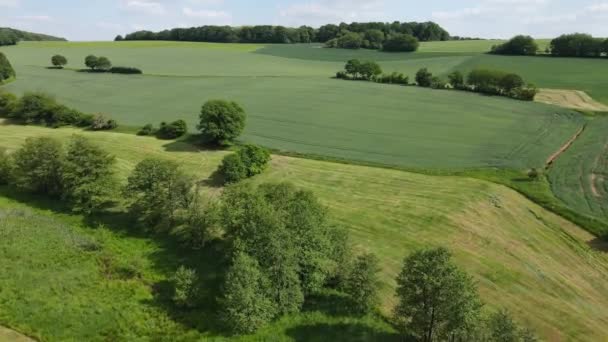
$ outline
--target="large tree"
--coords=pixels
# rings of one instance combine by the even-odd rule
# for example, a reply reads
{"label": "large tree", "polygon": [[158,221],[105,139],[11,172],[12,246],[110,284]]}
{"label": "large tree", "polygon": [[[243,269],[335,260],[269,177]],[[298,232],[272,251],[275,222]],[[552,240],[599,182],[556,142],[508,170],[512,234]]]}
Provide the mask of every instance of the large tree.
{"label": "large tree", "polygon": [[491,52],[495,54],[514,55],[535,55],[539,49],[538,45],[534,39],[530,36],[519,35],[512,38],[508,41],[504,43],[499,45],[493,46]]}
{"label": "large tree", "polygon": [[422,341],[429,342],[436,340],[451,340],[456,337],[466,338],[477,321],[481,305],[473,280],[453,264],[450,253],[443,248],[416,251],[405,259],[402,271],[397,278],[397,292],[398,303],[394,310],[395,318],[399,325],[400,330],[405,334],[410,334]]}
{"label": "large tree", "polygon": [[54,55],[53,57],[52,55],[51,61],[54,67],[61,68],[63,68],[68,63],[67,58],[61,55]]}
{"label": "large tree", "polygon": [[65,156],[63,148],[61,144],[58,140],[47,137],[40,137],[36,138],[28,138],[22,147],[13,154],[14,180],[16,186],[27,191],[42,194],[54,196],[60,196],[63,190],[62,169],[63,163]]}
{"label": "large tree", "polygon": [[63,194],[64,198],[71,202],[74,210],[89,213],[102,208],[106,205],[112,202],[115,192],[117,183],[114,177],[113,168],[115,158],[104,150],[93,144],[85,138],[81,136],[73,136],[68,147],[66,157],[62,167],[62,179],[64,187]]}
{"label": "large tree", "polygon": [[230,145],[241,134],[244,129],[246,120],[246,115],[244,110],[240,105],[235,102],[220,100],[210,100],[203,105],[200,116],[200,121],[198,128],[203,136],[208,142],[220,145]]}
{"label": "large tree", "polygon": [[363,314],[371,312],[379,303],[379,294],[380,282],[378,276],[380,269],[378,258],[372,254],[364,254],[357,257],[352,266],[344,285],[344,291],[350,296],[353,307],[353,312]]}

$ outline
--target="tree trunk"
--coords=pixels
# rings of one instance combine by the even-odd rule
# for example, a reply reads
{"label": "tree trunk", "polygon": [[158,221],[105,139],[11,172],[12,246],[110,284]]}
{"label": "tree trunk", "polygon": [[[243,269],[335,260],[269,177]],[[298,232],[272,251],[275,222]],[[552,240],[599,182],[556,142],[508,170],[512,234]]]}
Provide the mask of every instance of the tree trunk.
{"label": "tree trunk", "polygon": [[431,319],[428,330],[426,338],[426,342],[432,342],[432,339],[435,320],[435,309],[434,307],[430,310],[432,310],[431,315]]}

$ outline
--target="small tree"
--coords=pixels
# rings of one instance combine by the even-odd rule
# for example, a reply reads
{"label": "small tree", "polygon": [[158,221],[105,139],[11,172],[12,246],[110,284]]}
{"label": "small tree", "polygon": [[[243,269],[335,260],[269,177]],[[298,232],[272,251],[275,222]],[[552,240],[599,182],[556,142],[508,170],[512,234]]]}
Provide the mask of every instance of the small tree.
{"label": "small tree", "polygon": [[85,65],[89,68],[93,70],[95,70],[98,66],[98,57],[97,57],[93,55],[88,55],[85,59]]}
{"label": "small tree", "polygon": [[181,137],[187,133],[187,123],[183,120],[178,120],[169,124],[162,122],[159,129],[157,133],[158,137],[162,139],[175,139]]}
{"label": "small tree", "polygon": [[83,137],[81,136],[73,136],[69,145],[65,160],[62,166],[63,197],[70,202],[71,202],[75,211],[83,212],[88,214],[112,202],[117,182],[114,177],[112,168],[115,162],[115,158]]}
{"label": "small tree", "polygon": [[196,306],[196,303],[198,294],[197,289],[198,277],[195,270],[186,268],[185,266],[180,266],[176,272],[171,278],[171,282],[173,286],[173,294],[172,299],[175,305],[181,308],[191,308]]}
{"label": "small tree", "polygon": [[222,163],[219,168],[220,172],[224,178],[225,184],[236,183],[248,177],[247,168],[239,154],[236,153],[228,155],[223,159]]}
{"label": "small tree", "polygon": [[377,63],[370,61],[361,64],[360,68],[360,72],[363,78],[367,80],[370,80],[376,77],[381,74],[382,74],[382,69]]}
{"label": "small tree", "polygon": [[0,118],[7,117],[11,117],[15,111],[18,102],[18,98],[14,95],[10,93],[8,93],[0,92]]}
{"label": "small tree", "polygon": [[114,40],[115,41],[123,41],[124,39],[122,35],[117,35]]}
{"label": "small tree", "polygon": [[514,73],[510,73],[505,75],[500,79],[498,84],[505,94],[510,95],[515,89],[522,88],[525,84],[525,83],[522,77]]}
{"label": "small tree", "polygon": [[345,71],[347,75],[352,75],[353,78],[357,79],[360,73],[361,69],[361,62],[357,59],[351,59],[346,63],[345,67]]}
{"label": "small tree", "polygon": [[395,318],[399,325],[400,330],[405,334],[411,334],[421,341],[428,342],[451,339],[459,336],[466,339],[467,334],[471,331],[478,318],[481,306],[475,286],[471,278],[457,268],[450,260],[451,256],[449,252],[443,248],[416,251],[405,259],[402,271],[397,278],[397,297],[399,302],[395,308]]}
{"label": "small tree", "polygon": [[464,75],[459,71],[454,71],[448,75],[449,82],[452,86],[453,88],[458,89],[462,88],[463,87],[465,82],[464,79]]}
{"label": "small tree", "polygon": [[260,269],[259,265],[254,259],[243,253],[237,253],[234,258],[232,265],[227,273],[222,296],[220,300],[221,312],[221,318],[228,329],[238,334],[252,333],[264,325],[270,322],[277,314],[277,309],[270,296],[271,287],[269,279],[264,275]]}
{"label": "small tree", "polygon": [[416,75],[416,83],[421,87],[429,87],[432,85],[433,77],[432,73],[429,72],[427,68],[423,68],[418,71]]}
{"label": "small tree", "polygon": [[220,145],[229,145],[241,134],[245,127],[246,115],[244,109],[235,102],[231,102],[222,100],[210,100],[202,106],[200,117],[200,121],[198,128],[205,139],[212,143]]}
{"label": "small tree", "polygon": [[36,138],[28,138],[23,146],[13,154],[14,175],[13,179],[17,187],[31,192],[54,196],[58,196],[62,193],[63,185],[61,172],[65,156],[61,143],[55,139],[47,137],[40,137]]}
{"label": "small tree", "polygon": [[378,274],[380,270],[379,262],[376,256],[372,254],[365,254],[357,257],[345,282],[344,290],[350,297],[353,303],[353,309],[355,313],[365,314],[371,312],[375,306],[379,304],[379,298],[378,293],[380,285]]}
{"label": "small tree", "polygon": [[103,114],[99,113],[94,115],[90,128],[95,131],[108,130],[114,129],[118,127],[118,125],[116,121],[112,119],[110,119]]}
{"label": "small tree", "polygon": [[67,58],[61,55],[54,55],[51,59],[51,61],[54,67],[61,68],[63,68],[68,63]]}
{"label": "small tree", "polygon": [[12,174],[12,161],[10,155],[4,149],[0,148],[0,186],[8,184],[11,182]]}
{"label": "small tree", "polygon": [[97,58],[97,63],[95,69],[96,70],[100,70],[105,71],[109,70],[112,66],[112,64],[110,60],[106,57],[102,57],[104,56]]}

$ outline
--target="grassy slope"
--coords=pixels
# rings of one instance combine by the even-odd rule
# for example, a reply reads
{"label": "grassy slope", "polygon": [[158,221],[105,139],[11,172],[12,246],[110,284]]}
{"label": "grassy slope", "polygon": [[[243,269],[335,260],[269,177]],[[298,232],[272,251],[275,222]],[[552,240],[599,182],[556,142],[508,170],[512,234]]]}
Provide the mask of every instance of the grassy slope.
{"label": "grassy slope", "polygon": [[586,130],[570,149],[557,160],[549,174],[554,193],[562,200],[573,208],[581,212],[599,217],[604,219],[608,217],[608,202],[606,197],[608,193],[608,183],[604,182],[608,174],[608,139],[605,134],[608,129],[608,117],[597,117],[589,123]]}
{"label": "grassy slope", "polygon": [[[229,98],[243,104],[251,116],[243,139],[277,149],[417,168],[460,168],[498,166],[518,168],[537,167],[579,128],[579,119],[570,115],[570,111],[544,105],[458,92],[443,92],[417,88],[332,80],[328,77],[342,67],[345,56],[339,57],[339,62],[305,60],[250,53],[257,46],[152,42],[136,43],[56,43],[26,44],[5,50],[19,71],[19,80],[6,87],[9,91],[20,92],[43,89],[56,95],[61,101],[86,111],[108,113],[124,125],[140,125],[183,118],[194,128],[202,101],[213,98]],[[269,46],[289,54],[303,49],[331,56],[346,53],[356,55],[374,54],[388,58],[406,58],[402,61],[385,61],[385,68],[413,73],[422,66],[428,66],[436,72],[445,72],[465,62],[467,56],[451,56],[449,51],[480,51],[476,45],[489,42],[446,42],[444,48],[437,44],[423,45],[424,52],[413,54],[390,54],[371,51],[352,51],[313,48],[309,45]],[[58,51],[65,54],[74,63],[79,63],[88,52],[108,56],[117,64],[140,66],[150,74],[167,74],[172,76],[133,76],[78,73],[71,70],[45,70],[49,55]],[[179,77],[175,75],[208,75],[197,77]],[[436,57],[437,53],[448,53],[448,57]]]}
{"label": "grassy slope", "polygon": [[[569,338],[579,340],[596,340],[608,334],[608,321],[603,313],[608,301],[608,256],[589,247],[595,238],[577,227],[528,201],[513,191],[491,183],[459,177],[433,177],[398,171],[275,156],[269,171],[253,181],[289,181],[315,192],[331,209],[332,219],[350,228],[358,248],[374,251],[383,258],[384,308],[389,308],[392,302],[393,281],[403,257],[416,247],[445,245],[454,251],[459,264],[474,276],[479,283],[482,295],[490,307],[505,306],[513,310],[520,320],[529,322],[547,339]],[[145,155],[160,155],[181,160],[187,170],[203,179],[209,177],[225,152],[196,152],[187,145],[112,133],[84,133],[117,156],[122,178],[132,166]],[[344,331],[387,332],[381,323],[370,319],[350,325],[319,313],[310,313],[302,317],[289,317],[260,333],[264,336],[293,336],[294,332],[318,338],[340,327],[338,337],[344,337]],[[0,126],[0,147],[16,148],[27,136],[49,135],[65,138],[78,131],[70,129],[51,130],[37,127]],[[137,303],[124,299],[131,305],[137,310]]]}

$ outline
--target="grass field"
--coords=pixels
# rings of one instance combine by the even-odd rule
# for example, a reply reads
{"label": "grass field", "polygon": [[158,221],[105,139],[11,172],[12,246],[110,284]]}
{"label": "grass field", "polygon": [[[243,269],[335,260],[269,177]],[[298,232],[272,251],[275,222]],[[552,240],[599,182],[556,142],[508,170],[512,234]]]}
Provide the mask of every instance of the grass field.
{"label": "grass field", "polygon": [[549,173],[549,177],[555,194],[571,207],[581,212],[598,217],[604,218],[608,217],[608,184],[606,180],[608,176],[608,138],[606,134],[608,130],[608,117],[597,117],[588,124],[586,130],[570,149],[559,158]]}
{"label": "grass field", "polygon": [[[394,302],[392,295],[393,281],[403,257],[417,247],[445,245],[454,251],[457,262],[477,280],[488,310],[501,306],[510,308],[521,322],[533,325],[546,340],[597,340],[608,334],[608,319],[604,314],[608,299],[608,255],[593,249],[594,237],[568,222],[548,212],[505,187],[482,181],[460,177],[436,177],[391,170],[274,156],[271,169],[253,182],[288,181],[315,192],[330,208],[332,220],[349,228],[359,249],[372,250],[382,258],[383,299],[385,313]],[[87,339],[91,327],[103,331],[103,327],[118,326],[114,334],[149,334],[161,330],[170,332],[172,337],[214,335],[212,320],[205,316],[187,315],[175,318],[159,303],[154,284],[162,284],[182,259],[167,241],[141,238],[109,223],[107,229],[93,230],[79,218],[52,211],[53,203],[39,203],[34,205],[44,211],[29,209],[18,202],[32,203],[31,199],[1,199],[0,207],[25,211],[24,215],[10,216],[14,225],[31,229],[46,223],[63,228],[42,231],[50,246],[82,239],[63,239],[62,233],[102,240],[104,248],[122,262],[144,265],[142,278],[109,280],[100,277],[94,256],[68,248],[54,259],[48,257],[49,248],[39,248],[45,243],[29,234],[17,234],[9,246],[0,245],[4,253],[20,253],[24,250],[31,251],[32,261],[11,257],[0,258],[4,262],[10,259],[11,272],[3,273],[0,295],[0,323],[34,335],[43,333],[51,341],[65,339],[66,330],[55,322],[61,314],[61,324],[70,325],[75,339]],[[82,133],[117,156],[119,173],[123,179],[138,161],[149,155],[162,156],[180,161],[188,172],[204,180],[215,170],[225,152],[201,152],[185,144],[115,133]],[[317,308],[295,317],[288,317],[265,329],[252,339],[301,340],[307,338],[320,341],[329,336],[342,340],[357,336],[387,340],[393,338],[391,327],[372,317],[353,320]],[[2,125],[0,129],[0,147],[15,149],[26,137],[47,135],[65,139],[79,131],[72,129],[52,130],[38,127]],[[84,276],[98,277],[100,284],[86,285],[87,297],[78,289]],[[36,284],[48,276],[56,280],[48,288],[20,283]],[[36,279],[37,267],[50,268],[56,272],[48,270]],[[213,284],[213,268],[202,271]],[[35,312],[32,308],[42,302],[49,303]],[[73,319],[77,315],[84,315],[91,319]],[[107,296],[122,300],[109,302]],[[212,254],[203,259],[217,260]]]}
{"label": "grass field", "polygon": [[[508,167],[520,169],[539,166],[580,128],[582,120],[578,114],[552,106],[466,93],[333,80],[329,77],[343,67],[345,59],[356,57],[381,59],[386,71],[398,70],[413,75],[418,68],[426,66],[437,73],[446,73],[483,51],[492,41],[424,43],[420,52],[413,54],[391,54],[372,51],[350,51],[335,49],[322,49],[315,45],[271,46],[161,42],[89,43],[26,43],[3,49],[15,65],[20,78],[4,88],[17,93],[33,90],[49,91],[62,102],[85,111],[107,113],[124,125],[138,126],[183,118],[194,128],[200,107],[204,101],[214,98],[228,98],[241,103],[249,113],[249,121],[243,139],[279,150],[414,168],[458,169],[480,167]],[[90,53],[109,56],[115,64],[142,67],[147,76],[106,75],[82,73],[71,70],[47,70],[48,58],[55,53],[65,54],[71,62],[70,67],[80,68],[85,55]],[[307,59],[304,51],[323,55]]]}

